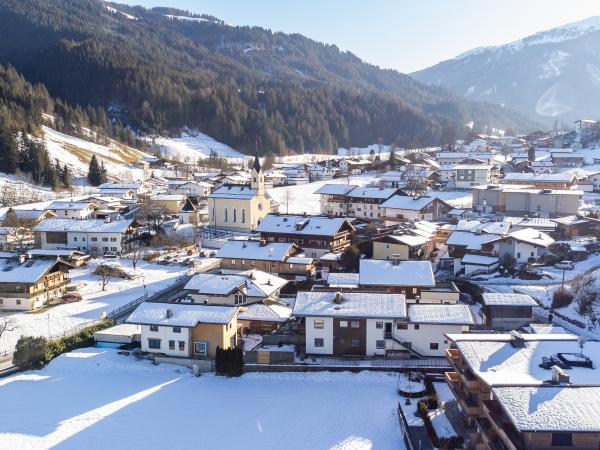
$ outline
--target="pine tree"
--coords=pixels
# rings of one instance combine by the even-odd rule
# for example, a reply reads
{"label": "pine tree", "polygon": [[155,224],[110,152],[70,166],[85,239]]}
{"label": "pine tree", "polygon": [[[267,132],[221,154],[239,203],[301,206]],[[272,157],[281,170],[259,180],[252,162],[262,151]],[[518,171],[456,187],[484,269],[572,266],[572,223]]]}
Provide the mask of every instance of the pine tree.
{"label": "pine tree", "polygon": [[61,181],[64,187],[69,190],[72,188],[72,182],[73,184],[72,176],[69,169],[67,165],[65,164],[61,172]]}
{"label": "pine tree", "polygon": [[100,184],[102,184],[108,182],[108,178],[107,171],[104,165],[104,163],[102,160],[100,171]]}
{"label": "pine tree", "polygon": [[102,170],[95,155],[93,155],[90,161],[87,178],[89,184],[93,186],[99,186],[102,182]]}
{"label": "pine tree", "polygon": [[[17,169],[19,165],[19,149],[17,141],[15,137],[15,132],[3,126],[0,129],[0,171],[13,174]],[[2,122],[1,118],[0,122]]]}

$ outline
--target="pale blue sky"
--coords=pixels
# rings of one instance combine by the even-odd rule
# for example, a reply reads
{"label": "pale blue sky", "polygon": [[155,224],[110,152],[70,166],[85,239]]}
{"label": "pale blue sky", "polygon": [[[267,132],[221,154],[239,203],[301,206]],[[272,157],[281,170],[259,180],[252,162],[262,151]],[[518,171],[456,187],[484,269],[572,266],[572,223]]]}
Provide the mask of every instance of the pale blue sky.
{"label": "pale blue sky", "polygon": [[234,25],[254,25],[288,33],[300,33],[318,41],[335,44],[343,50],[349,50],[364,60],[385,68],[392,68],[405,72],[411,72],[429,66],[475,47],[503,44],[540,31],[600,14],[600,0],[361,0],[115,0],[121,2],[146,6],[170,6],[198,13],[211,14]]}

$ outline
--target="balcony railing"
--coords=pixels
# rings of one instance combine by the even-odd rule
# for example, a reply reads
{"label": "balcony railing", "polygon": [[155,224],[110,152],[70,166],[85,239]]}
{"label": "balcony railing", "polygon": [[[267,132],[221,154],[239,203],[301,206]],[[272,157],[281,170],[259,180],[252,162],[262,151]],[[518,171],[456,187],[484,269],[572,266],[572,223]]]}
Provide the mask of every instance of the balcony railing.
{"label": "balcony railing", "polygon": [[446,381],[454,388],[456,389],[460,389],[461,381],[459,374],[456,372],[445,372]]}
{"label": "balcony railing", "polygon": [[451,364],[454,364],[458,362],[460,358],[460,353],[458,349],[447,349],[446,352],[446,357]]}

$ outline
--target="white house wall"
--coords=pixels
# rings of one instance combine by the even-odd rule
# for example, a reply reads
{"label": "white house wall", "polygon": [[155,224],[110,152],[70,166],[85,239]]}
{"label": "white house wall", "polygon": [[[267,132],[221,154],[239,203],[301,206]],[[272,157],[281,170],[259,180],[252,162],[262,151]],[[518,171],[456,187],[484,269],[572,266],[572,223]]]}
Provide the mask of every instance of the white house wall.
{"label": "white house wall", "polygon": [[[331,355],[333,352],[333,319],[324,317],[307,317],[305,322],[306,334],[306,354],[318,354]],[[314,347],[314,338],[322,338],[324,342],[324,347]],[[324,326],[321,330],[314,327],[314,320],[324,320]]]}
{"label": "white house wall", "polygon": [[[181,328],[181,333],[177,333],[173,332],[173,327],[169,326],[159,326],[156,332],[150,330],[150,326],[146,325],[141,325],[141,347],[144,352],[163,353],[169,356],[187,357],[191,354],[189,346],[190,346],[190,328]],[[161,345],[160,349],[155,349],[149,348],[148,339],[161,339]],[[185,349],[180,352],[178,341],[185,341]],[[175,350],[169,350],[169,341],[171,340],[175,341]]]}

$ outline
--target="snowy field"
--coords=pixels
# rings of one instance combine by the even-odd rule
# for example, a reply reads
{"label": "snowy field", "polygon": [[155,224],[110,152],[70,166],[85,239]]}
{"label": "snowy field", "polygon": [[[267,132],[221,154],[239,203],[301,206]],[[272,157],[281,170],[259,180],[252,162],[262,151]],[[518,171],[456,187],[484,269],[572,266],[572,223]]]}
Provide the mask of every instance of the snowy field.
{"label": "snowy field", "polygon": [[236,379],[206,375],[196,378],[185,368],[166,364],[154,366],[148,361],[138,361],[134,357],[118,355],[115,350],[89,348],[60,356],[41,371],[32,371],[0,380],[0,396],[5,413],[0,423],[0,450],[79,449],[93,450],[98,449],[277,449],[399,450],[403,448],[396,410],[399,398],[395,390],[398,375],[378,372],[346,373],[315,372],[311,373],[250,373]]}
{"label": "snowy field", "polygon": [[195,162],[199,159],[204,159],[209,157],[211,150],[214,150],[219,156],[231,159],[243,159],[245,155],[220,142],[205,134],[199,132],[190,131],[182,133],[180,137],[176,138],[160,137],[156,137],[152,140],[159,147],[161,154],[171,159],[177,159],[181,161]]}
{"label": "snowy field", "polygon": [[[22,312],[0,313],[1,316],[12,321],[16,328],[11,332],[5,332],[0,340],[0,356],[5,352],[12,352],[19,337],[24,335],[33,336],[60,336],[65,332],[84,323],[99,319],[103,312],[109,312],[127,303],[144,294],[144,283],[149,296],[168,287],[176,277],[186,272],[188,268],[180,266],[167,266],[147,263],[142,261],[138,262],[136,270],[131,267],[131,261],[126,259],[119,259],[118,264],[135,277],[131,280],[112,278],[103,292],[100,277],[91,274],[94,268],[94,264],[88,264],[88,267],[73,270],[69,273],[72,283],[81,285],[79,291],[84,299],[78,302],[55,306],[41,312]],[[112,265],[115,260],[109,260]]]}

